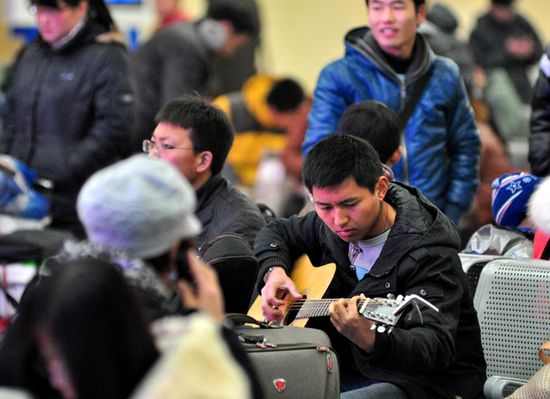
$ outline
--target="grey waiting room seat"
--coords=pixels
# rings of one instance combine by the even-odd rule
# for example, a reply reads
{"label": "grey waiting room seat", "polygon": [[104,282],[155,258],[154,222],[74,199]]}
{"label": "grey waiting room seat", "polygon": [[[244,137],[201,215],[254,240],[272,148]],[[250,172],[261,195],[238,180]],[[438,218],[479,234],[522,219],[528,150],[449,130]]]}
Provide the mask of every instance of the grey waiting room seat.
{"label": "grey waiting room seat", "polygon": [[487,366],[487,380],[484,391],[487,399],[506,397],[530,378],[543,366],[537,355],[540,345],[550,339],[550,262],[530,259],[498,259],[489,262],[482,269],[474,298],[474,305],[477,311],[481,329],[482,343]]}
{"label": "grey waiting room seat", "polygon": [[472,254],[463,253],[459,253],[459,258],[460,258],[463,271],[465,272],[468,278],[469,282],[469,286],[472,297],[474,296],[479,280],[481,272],[485,265],[490,262],[497,259],[509,259],[509,257],[505,257],[498,255]]}

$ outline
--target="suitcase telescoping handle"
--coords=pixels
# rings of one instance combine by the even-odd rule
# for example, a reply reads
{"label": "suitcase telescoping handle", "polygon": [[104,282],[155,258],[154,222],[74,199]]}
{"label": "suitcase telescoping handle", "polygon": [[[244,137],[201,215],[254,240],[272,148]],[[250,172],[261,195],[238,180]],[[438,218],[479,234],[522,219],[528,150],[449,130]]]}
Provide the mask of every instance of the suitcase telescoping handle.
{"label": "suitcase telescoping handle", "polygon": [[281,328],[279,327],[273,326],[268,323],[264,321],[259,321],[252,317],[246,314],[238,313],[229,313],[225,315],[224,321],[224,325],[229,328],[233,328],[247,324],[252,324],[261,328],[270,329],[277,328]]}

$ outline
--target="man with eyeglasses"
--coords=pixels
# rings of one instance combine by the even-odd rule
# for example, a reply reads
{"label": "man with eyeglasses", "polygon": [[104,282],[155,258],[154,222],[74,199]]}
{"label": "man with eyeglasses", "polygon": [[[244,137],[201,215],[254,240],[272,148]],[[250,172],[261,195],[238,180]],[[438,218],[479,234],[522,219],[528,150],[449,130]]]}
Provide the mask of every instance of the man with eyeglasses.
{"label": "man with eyeglasses", "polygon": [[155,118],[157,125],[150,140],[143,140],[143,151],[152,156],[166,160],[175,166],[189,181],[196,191],[197,201],[196,215],[203,225],[203,230],[197,238],[197,249],[209,239],[223,233],[229,232],[241,234],[253,246],[256,234],[265,224],[265,220],[257,205],[231,184],[220,174],[234,139],[234,131],[225,114],[219,109],[194,96],[183,96],[170,101],[163,106]]}

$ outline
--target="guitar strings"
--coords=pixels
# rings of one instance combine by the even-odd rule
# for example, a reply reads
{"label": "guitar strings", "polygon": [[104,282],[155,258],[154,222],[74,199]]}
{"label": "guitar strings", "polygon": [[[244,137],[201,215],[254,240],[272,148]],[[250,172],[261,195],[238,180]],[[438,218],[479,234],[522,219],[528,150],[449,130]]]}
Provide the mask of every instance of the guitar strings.
{"label": "guitar strings", "polygon": [[[323,299],[311,301],[303,300],[302,299],[301,303],[295,304],[291,304],[289,308],[292,310],[298,310],[295,317],[297,319],[302,319],[311,317],[328,316],[329,314],[328,310],[330,304],[338,300],[339,299]],[[358,303],[358,308],[362,305]],[[364,302],[364,300],[360,300],[362,301],[357,302]]]}
{"label": "guitar strings", "polygon": [[[308,299],[304,299],[302,300],[297,300],[290,303],[287,309],[299,309],[304,306],[327,306],[334,302],[338,301],[340,299],[320,299],[316,300]],[[359,307],[363,305],[365,301],[370,299],[359,299],[357,303]]]}
{"label": "guitar strings", "polygon": [[[287,311],[298,311],[295,317],[296,319],[313,317],[318,316],[324,316],[328,315],[328,309],[330,304],[337,301],[339,299],[326,299],[312,300],[304,299],[293,302],[288,306]],[[367,299],[359,299],[357,304],[359,309]]]}

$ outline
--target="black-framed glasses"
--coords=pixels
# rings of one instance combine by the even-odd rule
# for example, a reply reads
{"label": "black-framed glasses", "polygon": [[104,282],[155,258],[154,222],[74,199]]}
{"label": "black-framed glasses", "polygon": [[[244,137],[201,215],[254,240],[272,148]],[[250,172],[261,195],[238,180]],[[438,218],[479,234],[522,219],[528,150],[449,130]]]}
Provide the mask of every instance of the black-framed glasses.
{"label": "black-framed glasses", "polygon": [[175,146],[170,144],[164,143],[158,143],[154,141],[146,139],[142,143],[142,151],[146,153],[150,153],[153,149],[158,153],[162,153],[168,151],[176,149],[184,149],[191,150],[195,151],[196,149],[192,147]]}

